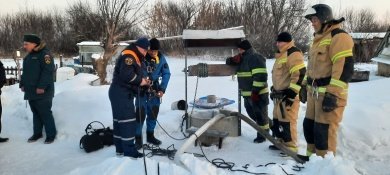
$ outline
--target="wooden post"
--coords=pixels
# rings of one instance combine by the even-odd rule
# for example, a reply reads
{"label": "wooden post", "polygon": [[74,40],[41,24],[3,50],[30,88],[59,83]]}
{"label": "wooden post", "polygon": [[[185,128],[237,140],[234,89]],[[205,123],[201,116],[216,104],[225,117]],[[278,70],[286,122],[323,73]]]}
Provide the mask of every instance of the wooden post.
{"label": "wooden post", "polygon": [[60,67],[63,67],[63,55],[60,55]]}

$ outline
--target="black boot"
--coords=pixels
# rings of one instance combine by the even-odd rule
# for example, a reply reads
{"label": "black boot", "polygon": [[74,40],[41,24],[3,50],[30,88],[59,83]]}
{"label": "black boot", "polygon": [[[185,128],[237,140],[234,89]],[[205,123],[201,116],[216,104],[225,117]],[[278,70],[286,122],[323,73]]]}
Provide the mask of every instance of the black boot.
{"label": "black boot", "polygon": [[6,142],[10,139],[6,138],[1,138],[0,136],[0,143],[5,142]]}
{"label": "black boot", "polygon": [[274,145],[270,145],[269,148],[271,150],[281,150],[279,148]]}
{"label": "black boot", "polygon": [[135,148],[138,150],[142,148],[143,144],[142,140],[142,136],[135,136]]}
{"label": "black boot", "polygon": [[252,141],[255,143],[261,143],[265,141],[267,140],[262,136],[260,135],[262,134],[257,133],[257,137]]}
{"label": "black boot", "polygon": [[44,142],[44,144],[50,144],[54,142],[55,138],[55,136],[49,136],[51,137],[47,137]]}
{"label": "black boot", "polygon": [[161,141],[155,138],[154,136],[154,132],[147,132],[147,142],[157,146],[161,145]]}
{"label": "black boot", "polygon": [[40,139],[41,137],[42,139],[42,134],[35,134],[29,138],[28,141],[30,143],[34,142]]}
{"label": "black boot", "polygon": [[141,153],[137,151],[138,150],[134,147],[136,146],[131,146],[130,148],[130,152],[128,154],[126,153],[123,155],[125,156],[133,158],[140,158],[144,157],[144,154]]}
{"label": "black boot", "polygon": [[[254,143],[261,143],[266,141],[266,137],[265,139],[261,134],[257,133],[257,137],[254,139]],[[264,130],[268,133],[269,133],[269,129]]]}

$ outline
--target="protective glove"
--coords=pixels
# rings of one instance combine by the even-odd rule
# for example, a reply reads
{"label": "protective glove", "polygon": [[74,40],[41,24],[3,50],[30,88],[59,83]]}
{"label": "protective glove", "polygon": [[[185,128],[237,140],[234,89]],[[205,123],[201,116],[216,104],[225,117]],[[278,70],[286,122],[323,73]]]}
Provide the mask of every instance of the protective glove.
{"label": "protective glove", "polygon": [[299,96],[300,100],[302,103],[306,103],[307,101],[307,86],[302,86],[299,92]]}
{"label": "protective glove", "polygon": [[296,92],[289,88],[288,89],[284,91],[284,96],[285,96],[283,100],[285,102],[286,106],[292,106],[292,105],[294,102],[294,100],[297,94]]}
{"label": "protective glove", "polygon": [[271,91],[270,96],[270,97],[273,102],[275,95],[275,91],[273,87],[274,86],[271,86],[270,91]]}
{"label": "protective glove", "polygon": [[240,63],[241,61],[241,55],[239,54],[237,55],[233,56],[235,57],[230,57],[226,59],[226,64],[229,65],[236,65]]}
{"label": "protective glove", "polygon": [[259,92],[253,91],[252,90],[251,97],[252,102],[256,103],[260,101],[260,97]]}
{"label": "protective glove", "polygon": [[324,98],[322,105],[322,108],[324,112],[330,112],[337,108],[337,97],[334,95],[328,92],[326,92]]}

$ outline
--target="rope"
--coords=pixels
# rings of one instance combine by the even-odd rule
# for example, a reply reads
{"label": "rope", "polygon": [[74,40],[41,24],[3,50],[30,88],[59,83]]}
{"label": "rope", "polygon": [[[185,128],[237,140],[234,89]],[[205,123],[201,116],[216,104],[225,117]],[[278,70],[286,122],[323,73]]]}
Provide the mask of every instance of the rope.
{"label": "rope", "polygon": [[[226,169],[233,172],[243,172],[248,174],[259,175],[269,175],[269,173],[260,173],[252,172],[245,170],[246,169],[249,167],[249,163],[242,167],[245,168],[243,169],[233,169],[235,165],[235,163],[233,162],[226,162],[224,159],[220,158],[216,158],[210,161],[204,152],[202,145],[203,144],[199,144],[200,149],[202,153],[202,155],[198,157],[204,157],[207,161],[213,165],[218,168],[225,169]],[[276,163],[272,162],[262,165],[261,164],[255,167],[266,167],[269,165],[278,165],[281,169],[286,175],[293,175],[295,174],[290,174],[280,165]],[[294,165],[292,169],[293,170],[297,172],[301,171],[304,167],[303,166],[295,165]],[[194,134],[197,138],[198,140],[198,136],[195,134]]]}
{"label": "rope", "polygon": [[[145,175],[149,174],[147,172],[147,166],[145,156],[145,150],[142,146],[143,156],[144,167]],[[141,123],[142,115],[140,110],[139,114],[138,118],[139,117],[140,124],[142,125],[144,123]],[[139,100],[140,98],[140,87],[138,87],[138,92],[137,96],[138,94],[138,98]],[[138,100],[138,104],[140,108],[141,106],[141,102],[142,101]],[[141,108],[140,109],[141,111]]]}

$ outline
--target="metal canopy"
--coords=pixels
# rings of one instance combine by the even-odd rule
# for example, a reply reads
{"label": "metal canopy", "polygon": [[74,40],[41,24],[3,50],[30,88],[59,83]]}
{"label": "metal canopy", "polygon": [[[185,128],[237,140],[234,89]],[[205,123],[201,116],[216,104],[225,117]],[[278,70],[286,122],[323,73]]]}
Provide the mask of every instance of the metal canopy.
{"label": "metal canopy", "polygon": [[243,30],[184,30],[183,33],[182,37],[184,42],[184,47],[187,48],[236,48],[238,43],[245,37]]}

